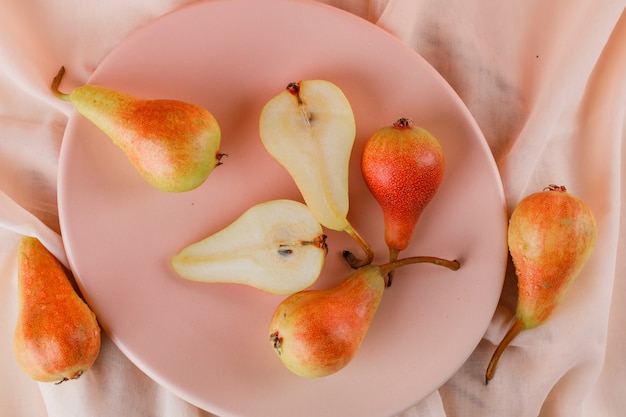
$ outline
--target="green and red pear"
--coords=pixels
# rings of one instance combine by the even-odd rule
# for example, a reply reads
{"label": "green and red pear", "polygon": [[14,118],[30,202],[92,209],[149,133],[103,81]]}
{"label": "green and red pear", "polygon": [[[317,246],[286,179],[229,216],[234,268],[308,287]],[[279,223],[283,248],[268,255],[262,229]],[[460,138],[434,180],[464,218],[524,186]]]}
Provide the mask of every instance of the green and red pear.
{"label": "green and red pear", "polygon": [[493,378],[498,361],[504,350],[521,331],[534,328],[544,323],[558,306],[567,290],[583,268],[595,247],[597,236],[597,229],[595,219],[590,209],[583,200],[569,193],[564,186],[550,185],[542,191],[531,194],[521,200],[512,213],[508,229],[508,245],[517,277],[518,293],[516,320],[495,351],[487,369],[485,377],[486,383]]}
{"label": "green and red pear", "polygon": [[359,268],[338,285],[327,289],[305,290],[289,296],[277,307],[270,322],[269,331],[271,345],[285,367],[297,375],[312,378],[328,376],[337,372],[343,368],[354,358],[362,343],[379,306],[386,286],[385,277],[392,271],[399,267],[410,264],[428,262],[455,270],[460,268],[459,262],[433,257],[417,256],[402,259],[382,265],[367,265]]}
{"label": "green and red pear", "polygon": [[145,180],[157,189],[170,192],[183,192],[197,188],[205,181],[224,155],[219,152],[221,137],[220,127],[214,116],[203,107],[182,101],[169,99],[149,100],[140,99],[129,94],[104,87],[90,84],[77,87],[68,94],[58,90],[66,69],[62,67],[50,86],[53,94],[60,99],[71,102],[76,110],[106,134],[126,155],[132,164]]}

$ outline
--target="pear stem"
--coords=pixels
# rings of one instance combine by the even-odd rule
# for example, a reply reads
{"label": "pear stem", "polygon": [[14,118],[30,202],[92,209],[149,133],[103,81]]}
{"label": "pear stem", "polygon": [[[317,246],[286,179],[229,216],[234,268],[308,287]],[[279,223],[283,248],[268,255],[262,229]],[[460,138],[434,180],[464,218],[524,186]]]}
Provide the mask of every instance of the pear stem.
{"label": "pear stem", "polygon": [[519,318],[508,331],[496,349],[488,365],[485,376],[485,384],[488,384],[493,377],[494,376],[499,359],[503,352],[510,343],[525,327],[524,322]]}
{"label": "pear stem", "polygon": [[[400,250],[392,248],[389,248],[389,262],[391,263],[395,262],[398,258],[400,251]],[[393,278],[395,271],[395,270],[393,270],[388,273],[387,280],[387,287],[391,287]]]}
{"label": "pear stem", "polygon": [[61,92],[59,89],[60,84],[65,73],[65,69],[62,65],[57,74],[53,79],[51,86],[51,89],[54,95],[58,98],[66,101],[70,101],[70,97],[69,94]]}
{"label": "pear stem", "polygon": [[298,105],[304,121],[305,125],[310,128],[311,127],[312,115],[308,110],[306,104],[303,102],[299,93],[300,91],[300,86],[298,82],[292,82],[286,87],[287,91],[296,97]]}
{"label": "pear stem", "polygon": [[361,259],[357,258],[354,254],[349,251],[343,251],[342,255],[343,257],[353,269],[357,269],[363,266],[368,265],[372,262],[374,257],[374,253],[372,248],[362,236],[348,223],[347,227],[343,230],[347,233],[356,241],[365,254],[365,258]]}
{"label": "pear stem", "polygon": [[437,265],[442,266],[454,271],[458,270],[460,267],[460,263],[456,260],[449,260],[441,258],[430,256],[413,256],[400,259],[381,265],[380,264],[381,275],[387,275],[396,269],[396,268],[412,264],[421,263],[431,263]]}

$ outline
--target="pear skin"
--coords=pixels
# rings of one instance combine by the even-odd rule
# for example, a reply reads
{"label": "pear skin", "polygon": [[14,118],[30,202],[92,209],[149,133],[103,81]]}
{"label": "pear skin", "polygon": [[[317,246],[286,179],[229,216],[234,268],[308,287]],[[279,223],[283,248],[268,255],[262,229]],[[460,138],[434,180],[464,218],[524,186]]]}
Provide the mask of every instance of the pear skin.
{"label": "pear skin", "polygon": [[297,375],[308,377],[322,377],[339,371],[351,361],[361,344],[382,298],[385,283],[380,274],[379,267],[367,264],[335,288],[316,291],[303,291],[292,296],[279,305],[272,320],[270,334],[274,335],[273,346],[286,367]]}
{"label": "pear skin", "polygon": [[590,209],[582,200],[568,192],[564,186],[550,185],[540,192],[531,194],[523,199],[515,208],[510,218],[508,230],[508,244],[518,282],[518,297],[515,322],[496,349],[487,369],[485,379],[487,384],[493,377],[501,354],[519,332],[539,326],[549,318],[562,299],[567,290],[583,268],[591,254],[596,243],[597,231],[595,219]]}
{"label": "pear skin", "polygon": [[364,339],[381,301],[386,284],[385,277],[392,270],[404,265],[426,262],[433,263],[456,271],[461,265],[456,261],[450,261],[433,257],[412,257],[381,265],[366,265],[353,272],[349,277],[336,286],[326,289],[301,291],[286,298],[276,309],[270,322],[269,331],[271,345],[285,367],[297,375],[310,378],[324,377],[337,372],[343,368],[354,358]]}
{"label": "pear skin", "polygon": [[32,378],[41,382],[60,382],[78,378],[91,367],[99,354],[101,337],[98,323],[95,315],[75,291],[59,261],[34,237],[24,237],[21,242],[18,255],[18,315],[14,338],[14,352],[16,360],[23,371]]}
{"label": "pear skin", "polygon": [[126,155],[137,171],[154,187],[160,190],[171,192],[182,192],[192,190],[203,184],[214,168],[219,165],[223,154],[219,153],[221,134],[219,124],[212,114],[202,107],[178,100],[144,100],[116,90],[94,85],[79,86],[67,94],[59,91],[59,85],[66,70],[62,67],[51,85],[53,93],[59,98],[72,103],[77,111],[88,119],[107,135]]}
{"label": "pear skin", "polygon": [[397,259],[399,252],[407,248],[410,242],[416,226],[424,210],[436,194],[442,181],[445,169],[445,161],[443,149],[435,137],[423,128],[416,126],[409,119],[401,118],[392,125],[377,130],[365,143],[361,159],[361,169],[366,185],[381,207],[384,219],[384,237],[389,250],[389,261]]}

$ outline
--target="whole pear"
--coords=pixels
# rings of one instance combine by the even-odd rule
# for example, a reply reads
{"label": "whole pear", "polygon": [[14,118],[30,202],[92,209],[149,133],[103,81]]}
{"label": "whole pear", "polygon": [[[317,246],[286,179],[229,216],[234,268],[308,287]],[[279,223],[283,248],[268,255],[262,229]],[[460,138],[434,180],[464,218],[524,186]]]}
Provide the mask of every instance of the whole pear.
{"label": "whole pear", "polygon": [[326,80],[303,80],[288,84],[284,90],[269,100],[263,107],[259,122],[259,131],[263,145],[270,155],[283,166],[293,179],[301,193],[305,202],[321,224],[329,229],[348,233],[366,254],[364,260],[350,264],[355,268],[369,263],[373,260],[373,249],[349,222],[347,217],[349,209],[349,164],[356,133],[355,120],[351,105],[342,90],[335,84]]}
{"label": "whole pear", "polygon": [[14,352],[16,360],[23,371],[33,379],[43,382],[60,382],[78,378],[92,366],[98,356],[100,348],[100,329],[95,315],[75,291],[59,261],[34,237],[24,237],[21,241],[18,254],[18,315],[14,338]]}
{"label": "whole pear", "polygon": [[391,270],[404,265],[425,262],[434,263],[456,271],[460,266],[459,262],[432,257],[412,257],[381,265],[366,265],[356,270],[346,279],[336,286],[326,289],[301,291],[286,298],[277,308],[271,320],[269,330],[271,345],[285,367],[297,375],[311,378],[328,376],[342,369],[353,359],[364,339],[381,301],[386,284],[385,277]]}
{"label": "whole pear", "polygon": [[391,125],[384,127],[376,131],[365,143],[361,159],[361,168],[366,185],[382,208],[384,219],[384,237],[390,253],[389,257],[390,261],[397,259],[399,252],[407,248],[410,242],[416,226],[424,210],[435,195],[442,181],[445,169],[445,161],[443,149],[436,138],[423,128],[414,125],[410,119],[401,118]]}
{"label": "whole pear", "polygon": [[493,378],[499,358],[507,346],[521,331],[539,326],[548,319],[563,297],[566,291],[579,274],[591,254],[596,242],[597,232],[594,216],[589,207],[579,198],[569,193],[564,186],[550,185],[540,192],[531,194],[523,199],[515,208],[510,218],[508,230],[508,243],[518,282],[518,297],[516,313],[516,320],[495,351],[486,372],[486,383]]}
{"label": "whole pear", "polygon": [[219,124],[211,113],[202,107],[178,100],[144,100],[122,92],[96,85],[85,85],[75,88],[68,94],[60,92],[59,86],[66,70],[62,66],[51,86],[53,93],[60,99],[71,102],[77,111],[91,121],[109,137],[126,155],[137,171],[155,188],[170,192],[182,192],[192,190],[205,182],[211,172],[220,162],[224,154],[219,153],[221,134]]}

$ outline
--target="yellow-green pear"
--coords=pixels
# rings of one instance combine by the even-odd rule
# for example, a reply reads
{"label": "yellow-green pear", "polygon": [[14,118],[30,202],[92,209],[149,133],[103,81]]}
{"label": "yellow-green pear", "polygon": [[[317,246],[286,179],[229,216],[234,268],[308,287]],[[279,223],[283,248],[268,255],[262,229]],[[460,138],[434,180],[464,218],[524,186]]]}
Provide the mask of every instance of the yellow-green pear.
{"label": "yellow-green pear", "polygon": [[291,200],[273,200],[252,206],[228,226],[212,235],[188,246],[171,258],[171,264],[175,272],[183,278],[195,281],[243,284],[274,294],[290,294],[301,290],[313,284],[319,276],[324,263],[327,248],[322,228],[307,206],[299,202]]}
{"label": "yellow-green pear", "polygon": [[268,101],[263,108],[260,116],[259,129],[262,142],[269,154],[283,166],[291,176],[299,189],[306,203],[322,225],[333,230],[346,232],[353,237],[366,254],[364,260],[351,265],[355,268],[370,263],[374,257],[371,246],[360,236],[347,219],[349,208],[349,163],[356,132],[355,120],[351,106],[347,98],[338,86],[326,80],[304,80],[291,83],[280,93]]}
{"label": "yellow-green pear", "polygon": [[68,94],[60,92],[59,86],[66,69],[62,67],[50,86],[53,92],[60,99],[71,102],[77,111],[91,121],[109,137],[115,145],[122,149],[138,172],[155,188],[170,192],[182,192],[192,190],[204,183],[213,169],[219,164],[223,155],[219,151],[221,132],[218,122],[210,112],[201,106],[177,100],[160,99],[156,100],[144,100],[122,92],[96,85],[85,85],[75,88]]}

